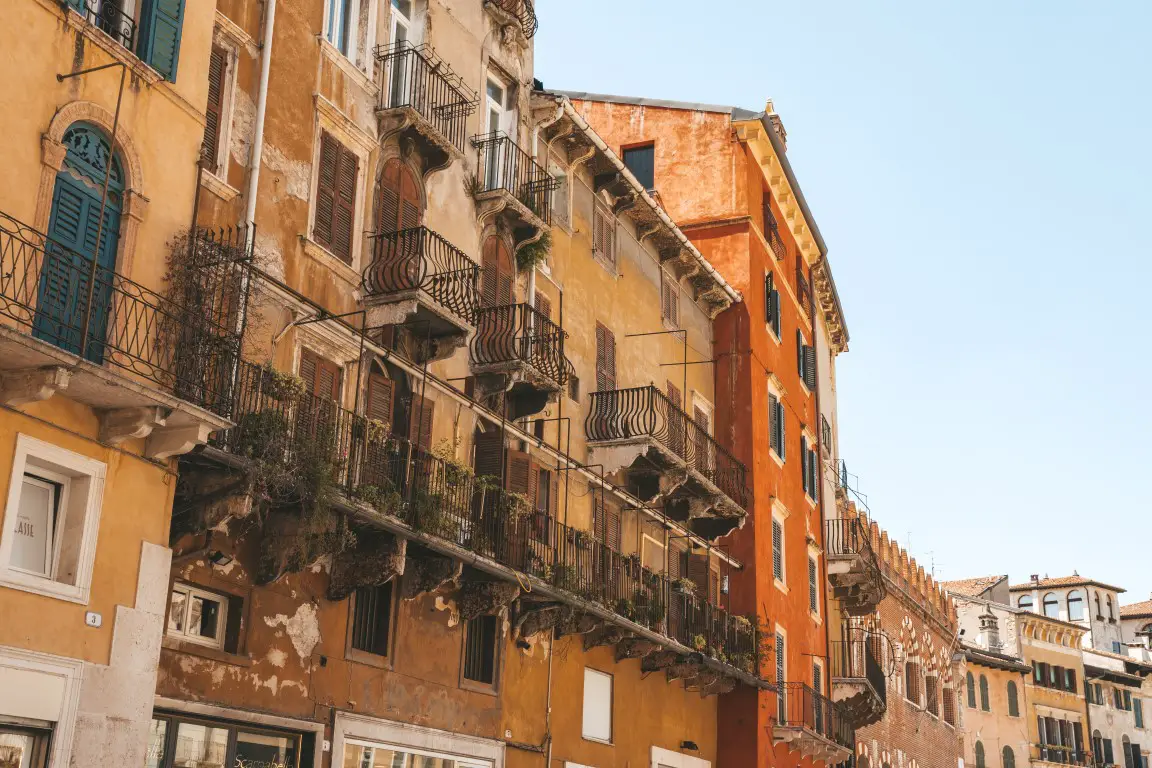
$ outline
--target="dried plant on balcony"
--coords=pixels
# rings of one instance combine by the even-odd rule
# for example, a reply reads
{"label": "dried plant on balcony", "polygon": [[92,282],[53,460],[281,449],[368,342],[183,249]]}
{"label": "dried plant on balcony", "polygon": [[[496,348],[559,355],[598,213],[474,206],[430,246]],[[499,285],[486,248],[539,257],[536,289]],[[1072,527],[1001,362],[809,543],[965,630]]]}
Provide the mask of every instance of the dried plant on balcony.
{"label": "dried plant on balcony", "polygon": [[695,595],[697,590],[697,584],[689,578],[677,578],[672,585],[674,590],[679,593],[687,595]]}

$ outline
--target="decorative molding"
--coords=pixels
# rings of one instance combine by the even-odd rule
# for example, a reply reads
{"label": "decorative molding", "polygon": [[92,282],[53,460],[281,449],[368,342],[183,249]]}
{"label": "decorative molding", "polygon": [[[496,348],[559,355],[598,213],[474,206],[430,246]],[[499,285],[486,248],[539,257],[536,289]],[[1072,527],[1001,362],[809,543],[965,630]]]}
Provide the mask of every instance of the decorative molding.
{"label": "decorative molding", "polygon": [[340,108],[317,91],[313,96],[316,110],[322,121],[327,123],[325,127],[346,143],[353,144],[359,149],[362,155],[366,155],[377,147],[377,137],[371,134],[346,115]]}
{"label": "decorative molding", "polygon": [[259,53],[259,48],[255,39],[218,9],[215,12],[216,36],[224,38],[236,48],[243,48],[250,57],[255,58]]}
{"label": "decorative molding", "polygon": [[230,185],[224,180],[211,171],[205,170],[201,178],[201,182],[203,187],[218,197],[224,202],[230,202],[240,195],[240,191]]}

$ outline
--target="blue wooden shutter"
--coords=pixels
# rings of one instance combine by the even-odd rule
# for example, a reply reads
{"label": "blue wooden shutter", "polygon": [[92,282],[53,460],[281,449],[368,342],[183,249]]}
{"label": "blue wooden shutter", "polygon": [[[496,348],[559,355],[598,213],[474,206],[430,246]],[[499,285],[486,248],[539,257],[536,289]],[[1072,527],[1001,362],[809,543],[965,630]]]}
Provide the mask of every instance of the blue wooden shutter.
{"label": "blue wooden shutter", "polygon": [[177,73],[185,0],[148,0],[144,6],[141,28],[141,35],[138,52],[141,57],[169,81],[175,82]]}
{"label": "blue wooden shutter", "polygon": [[778,411],[778,398],[770,392],[769,397],[769,415],[770,445],[771,449],[775,451],[778,457],[781,453],[779,438]]}

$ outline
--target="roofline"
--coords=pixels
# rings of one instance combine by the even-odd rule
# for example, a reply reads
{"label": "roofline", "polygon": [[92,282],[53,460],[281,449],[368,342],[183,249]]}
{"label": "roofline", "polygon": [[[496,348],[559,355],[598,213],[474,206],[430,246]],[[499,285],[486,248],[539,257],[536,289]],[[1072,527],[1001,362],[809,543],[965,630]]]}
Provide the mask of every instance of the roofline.
{"label": "roofline", "polygon": [[1024,674],[1032,671],[1032,666],[1017,657],[1011,657],[961,643],[961,648],[966,659],[975,664],[998,669],[1018,672]]}
{"label": "roofline", "polygon": [[[730,106],[642,97],[632,97],[617,95],[586,92],[546,89],[548,93],[566,97],[571,99],[640,106],[645,106],[693,111],[700,111],[732,115],[739,108]],[[746,111],[750,114],[757,114],[749,110],[740,110]]]}
{"label": "roofline", "polygon": [[976,577],[972,577],[968,579],[960,579],[943,582],[939,582],[939,586],[950,594],[957,595],[961,595],[967,597],[976,597],[973,595],[969,595],[949,589],[949,584],[957,584],[963,582],[971,581],[976,579],[991,578],[996,578],[989,586],[980,591],[985,592],[997,586],[1002,582],[1007,581],[1009,575],[998,575],[1000,576]]}
{"label": "roofline", "polygon": [[1121,608],[1120,618],[1121,620],[1126,619],[1131,619],[1152,618],[1152,610],[1144,612],[1129,613],[1125,614]]}
{"label": "roofline", "polygon": [[1026,583],[1008,587],[1010,592],[1020,592],[1044,589],[1056,589],[1086,586],[1098,586],[1118,593],[1126,593],[1125,589],[1094,580],[1086,579],[1085,580],[1063,584]]}

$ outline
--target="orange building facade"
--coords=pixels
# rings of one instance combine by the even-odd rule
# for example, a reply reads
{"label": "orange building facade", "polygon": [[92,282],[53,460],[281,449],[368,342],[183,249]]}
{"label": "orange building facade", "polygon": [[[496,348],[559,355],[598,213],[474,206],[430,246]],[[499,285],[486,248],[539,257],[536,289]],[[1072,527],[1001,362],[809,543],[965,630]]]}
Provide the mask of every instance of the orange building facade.
{"label": "orange building facade", "polygon": [[[722,699],[718,730],[720,766],[770,765],[781,766],[835,765],[851,756],[854,726],[843,707],[833,703],[830,691],[828,607],[826,603],[825,514],[821,490],[831,469],[829,417],[822,418],[818,391],[819,369],[845,348],[847,337],[825,258],[825,248],[786,160],[783,128],[771,110],[759,114],[734,108],[569,93],[578,111],[658,194],[670,216],[745,300],[716,318],[714,364],[717,398],[732,405],[717,413],[717,436],[748,468],[751,505],[748,523],[725,540],[746,569],[733,576],[733,611],[757,615],[772,644],[761,673],[777,685],[778,691],[737,690]],[[821,284],[824,295],[816,296],[815,283]]]}

